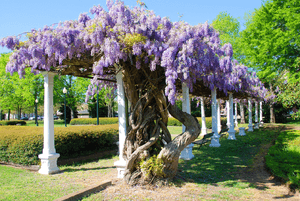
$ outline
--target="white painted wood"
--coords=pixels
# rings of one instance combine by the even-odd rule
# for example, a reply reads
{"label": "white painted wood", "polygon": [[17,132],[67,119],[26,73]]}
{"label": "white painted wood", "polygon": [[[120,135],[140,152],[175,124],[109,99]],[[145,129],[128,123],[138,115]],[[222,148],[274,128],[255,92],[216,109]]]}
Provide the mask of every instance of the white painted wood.
{"label": "white painted wood", "polygon": [[259,129],[258,114],[258,103],[259,102],[255,101],[255,123],[256,121],[254,128],[255,129]]}
{"label": "white painted wood", "polygon": [[214,134],[211,139],[211,144],[208,146],[213,147],[220,147],[219,138],[220,136],[218,134],[217,115],[217,102],[216,95],[217,97],[216,87],[212,90],[211,94],[212,100],[212,131]]}
{"label": "white painted wood", "polygon": [[[187,83],[183,83],[182,86],[182,111],[187,113],[190,114],[191,114],[190,104],[189,93],[189,89],[187,85],[185,84]],[[182,127],[182,132],[185,132],[186,128],[183,124]]]}
{"label": "white painted wood", "polygon": [[259,108],[260,112],[259,110],[260,116],[260,121],[259,126],[262,127],[263,127],[264,122],[263,121],[263,110],[262,106],[263,102],[261,100],[260,102],[260,107]]}
{"label": "white painted wood", "polygon": [[[189,93],[189,89],[186,83],[182,83],[182,108],[183,112],[185,112],[189,114],[191,114],[190,104]],[[194,145],[193,142],[186,147],[185,148],[181,153],[180,158],[186,160],[190,160],[195,157],[194,156],[192,153],[192,149]],[[183,124],[182,127],[182,132],[185,132],[186,128]]]}
{"label": "white painted wood", "polygon": [[229,105],[230,121],[229,132],[228,130],[229,135],[228,139],[231,140],[236,140],[234,126],[233,111],[233,97],[232,93],[229,93]]}
{"label": "white painted wood", "polygon": [[252,99],[248,98],[248,109],[249,121],[248,130],[249,132],[253,132],[252,117],[252,105],[251,100]]}
{"label": "white painted wood", "polygon": [[50,72],[48,72],[43,74],[44,76],[44,138],[43,153],[38,156],[41,160],[41,167],[39,171],[40,174],[47,174],[45,175],[56,173],[60,171],[60,170],[57,166],[57,159],[59,158],[60,154],[56,153],[54,142],[54,128],[53,107],[53,79],[55,74]]}
{"label": "white painted wood", "polygon": [[237,121],[238,113],[237,106],[237,102],[235,102],[234,105],[235,109],[234,122],[235,127],[239,128],[238,127],[238,119]]}
{"label": "white painted wood", "polygon": [[126,164],[126,162],[123,157],[123,150],[126,137],[126,132],[127,128],[126,121],[126,114],[125,99],[125,95],[122,77],[122,71],[121,71],[116,75],[117,81],[117,90],[118,110],[119,130],[119,160],[114,163],[115,166],[117,167],[118,173],[117,177],[119,178],[123,178]]}
{"label": "white painted wood", "polygon": [[246,135],[245,131],[245,127],[240,127],[239,130],[239,136],[245,136]]}
{"label": "white painted wood", "polygon": [[218,99],[217,102],[217,121],[218,129],[218,133],[220,133],[221,129],[221,121],[220,106],[220,99]]}
{"label": "white painted wood", "polygon": [[207,134],[207,130],[205,118],[205,113],[204,102],[204,98],[202,97],[200,97],[201,109],[201,116],[202,124],[201,131],[201,135],[203,135]]}
{"label": "white painted wood", "polygon": [[229,104],[229,100],[226,100],[226,108],[227,122],[227,128],[231,127],[230,126],[230,111]]}

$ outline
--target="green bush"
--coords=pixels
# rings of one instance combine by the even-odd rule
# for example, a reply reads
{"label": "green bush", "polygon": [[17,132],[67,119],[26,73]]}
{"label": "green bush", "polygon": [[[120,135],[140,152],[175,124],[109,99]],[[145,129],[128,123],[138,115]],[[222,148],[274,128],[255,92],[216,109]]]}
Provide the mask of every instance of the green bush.
{"label": "green bush", "polygon": [[[97,118],[75,118],[71,120],[70,124],[73,125],[96,125],[97,123]],[[117,124],[118,122],[118,117],[114,117],[112,118],[99,118],[99,125],[112,124]]]}
{"label": "green bush", "polygon": [[[168,126],[182,126],[182,123],[180,122],[176,119],[171,117],[172,118],[168,118]],[[206,123],[206,127],[209,129],[213,128],[212,127],[212,117],[206,117],[205,119]],[[222,127],[226,126],[227,120],[227,118],[221,118],[221,123]],[[202,125],[202,121],[201,117],[197,117],[198,121],[200,125],[201,127]]]}
{"label": "green bush", "polygon": [[[91,126],[61,127],[54,128],[55,136],[55,148],[57,153],[60,153],[60,158],[70,158],[89,154],[95,152],[105,150],[110,150],[116,148],[115,142],[117,141],[118,131],[118,124],[113,125]],[[41,127],[34,128],[30,127],[18,127],[6,126],[4,127],[0,127],[0,161],[11,162],[18,164],[28,165],[39,164],[38,155],[42,153],[43,145],[43,128]]]}
{"label": "green bush", "polygon": [[266,164],[268,169],[276,176],[281,178],[285,181],[288,181],[291,187],[296,188],[300,188],[300,159],[299,161],[300,155],[300,131],[288,131],[280,133],[277,139],[275,145],[270,148],[266,157]]}
{"label": "green bush", "polygon": [[0,121],[0,125],[15,125],[19,124],[22,125],[26,125],[26,122],[22,120],[8,120],[10,121],[6,120],[2,120],[4,121]]}

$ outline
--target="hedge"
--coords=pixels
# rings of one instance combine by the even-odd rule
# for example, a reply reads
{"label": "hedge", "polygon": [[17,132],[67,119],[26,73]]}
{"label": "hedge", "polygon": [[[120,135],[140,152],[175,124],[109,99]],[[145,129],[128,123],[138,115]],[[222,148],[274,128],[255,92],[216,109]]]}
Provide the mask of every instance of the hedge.
{"label": "hedge", "polygon": [[[104,150],[111,150],[117,148],[115,143],[118,138],[118,124],[112,125],[88,126],[58,127],[54,128],[55,136],[55,146],[56,152],[61,154],[60,159],[81,156]],[[0,161],[9,162],[25,165],[35,165],[41,163],[37,156],[42,153],[43,145],[43,127],[34,127],[7,126],[3,127],[0,127]]]}
{"label": "hedge", "polygon": [[[169,117],[171,118],[168,118],[168,126],[182,126],[182,123],[177,120],[178,119],[173,118]],[[206,117],[205,119],[206,123],[206,127],[209,129],[213,128],[212,127],[212,117]],[[221,125],[224,126],[225,126],[227,122],[227,118],[221,118]],[[201,127],[202,125],[202,121],[201,117],[197,117],[198,121],[200,125]]]}
{"label": "hedge", "polygon": [[[71,120],[70,124],[73,125],[96,125],[97,123],[97,118],[75,118]],[[105,118],[99,118],[99,123],[100,125],[111,124],[117,124],[118,122],[118,117],[109,118]],[[168,120],[168,126],[182,126],[182,123],[180,122],[176,119],[172,117],[169,117]],[[206,122],[206,127],[209,129],[213,128],[212,127],[212,117],[207,117],[205,118]],[[226,125],[227,121],[227,118],[221,118],[221,125]],[[200,125],[202,126],[202,122],[201,117],[197,117],[198,120]]]}
{"label": "hedge", "polygon": [[[70,124],[73,125],[96,125],[97,123],[97,118],[75,118],[71,120]],[[107,118],[103,117],[104,118],[99,118],[99,125],[113,124],[117,124],[118,122],[118,117]]]}
{"label": "hedge", "polygon": [[23,120],[2,120],[4,121],[0,121],[0,125],[15,125],[19,124],[22,125],[26,125],[26,122]]}

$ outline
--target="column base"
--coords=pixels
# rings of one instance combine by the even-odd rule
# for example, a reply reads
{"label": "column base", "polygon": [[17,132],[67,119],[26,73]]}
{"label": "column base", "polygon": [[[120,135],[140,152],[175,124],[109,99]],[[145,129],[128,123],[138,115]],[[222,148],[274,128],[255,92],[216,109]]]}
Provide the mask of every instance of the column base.
{"label": "column base", "polygon": [[260,123],[259,121],[259,127],[263,127],[264,123],[262,120]]}
{"label": "column base", "polygon": [[219,142],[219,136],[212,136],[211,140],[211,144],[208,146],[213,147],[220,147],[221,146]]}
{"label": "column base", "polygon": [[235,134],[235,130],[231,131],[228,131],[229,135],[230,136],[226,139],[231,140],[236,140]]}
{"label": "column base", "polygon": [[206,128],[202,128],[201,130],[201,134],[199,135],[203,135],[207,134],[207,129]]}
{"label": "column base", "polygon": [[253,126],[252,125],[248,125],[248,132],[253,132]]}
{"label": "column base", "polygon": [[259,123],[255,123],[254,128],[255,129],[259,129]]}
{"label": "column base", "polygon": [[57,160],[60,156],[60,154],[56,153],[52,154],[41,154],[38,156],[41,160],[41,167],[38,172],[41,174],[49,175],[50,174],[54,174],[60,172],[60,170],[57,166]]}
{"label": "column base", "polygon": [[194,158],[194,156],[192,152],[192,149],[194,145],[192,142],[191,144],[190,144],[186,147],[185,148],[181,153],[180,157],[178,158],[185,160],[190,160]]}
{"label": "column base", "polygon": [[120,160],[115,162],[114,163],[114,164],[117,168],[118,173],[117,178],[122,178],[120,179],[124,178],[125,169],[126,165],[126,161],[124,160]]}
{"label": "column base", "polygon": [[245,131],[245,127],[240,127],[239,130],[239,136],[245,136],[246,135]]}

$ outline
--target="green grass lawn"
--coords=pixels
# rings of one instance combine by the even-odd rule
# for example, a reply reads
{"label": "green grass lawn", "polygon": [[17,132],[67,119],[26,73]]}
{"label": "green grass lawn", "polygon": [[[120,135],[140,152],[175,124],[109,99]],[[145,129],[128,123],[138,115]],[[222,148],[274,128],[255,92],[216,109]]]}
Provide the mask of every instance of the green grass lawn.
{"label": "green grass lawn", "polygon": [[275,145],[270,148],[267,156],[266,157],[266,164],[273,174],[279,177],[288,182],[291,188],[300,188],[300,131],[291,130],[287,131],[281,132],[276,141]]}
{"label": "green grass lawn", "polygon": [[[197,185],[196,191],[206,192],[206,189],[210,186],[217,186],[222,187],[220,191],[214,193],[210,197],[217,200],[227,200],[233,197],[251,198],[251,194],[249,194],[249,188],[259,188],[247,181],[240,181],[237,176],[243,169],[252,167],[254,158],[260,153],[263,146],[271,142],[278,134],[277,129],[267,128],[262,128],[253,132],[246,132],[246,136],[241,137],[236,134],[237,140],[227,140],[226,137],[220,139],[221,147],[216,148],[206,145],[199,148],[194,145],[193,152],[195,158],[189,161],[179,160],[179,175],[187,180],[186,181],[176,178],[173,185],[179,188],[183,183],[190,182]],[[94,162],[82,163],[66,166],[60,166],[60,169],[64,171],[63,173],[49,176],[37,173],[5,166],[0,166],[0,191],[1,199],[6,200],[52,200],[82,189],[86,187],[80,180],[92,180],[96,175],[105,174],[114,169],[113,162],[117,160],[118,156],[114,156],[111,158],[107,158]],[[291,132],[289,140],[285,142],[299,146],[299,132]],[[181,133],[181,126],[177,127],[169,127],[171,133],[175,135]],[[100,193],[89,196],[86,200],[101,200],[102,196],[100,191]],[[297,139],[291,136],[298,136]],[[299,152],[297,156],[299,159]]]}
{"label": "green grass lawn", "polygon": [[[30,201],[41,200],[45,201],[48,200],[53,200],[85,188],[100,180],[98,175],[104,175],[113,168],[113,162],[117,160],[117,156],[110,156],[94,162],[84,162],[66,166],[62,166],[58,167],[64,172],[53,175],[42,175],[37,172],[33,172],[26,170],[9,167],[0,165],[0,200],[26,200]],[[90,180],[92,184],[86,185],[84,181]],[[98,180],[93,182],[94,177]]]}
{"label": "green grass lawn", "polygon": [[[255,132],[246,132],[246,136],[240,136],[236,135],[237,140],[227,140],[226,137],[220,139],[221,146],[217,148],[206,145],[200,148],[195,145],[193,149],[193,153],[195,157],[191,160],[184,160],[180,159],[178,168],[180,177],[174,180],[173,185],[177,187],[179,191],[182,186],[189,183],[196,184],[191,191],[189,197],[183,197],[187,195],[183,195],[177,200],[193,200],[192,198],[193,192],[201,192],[204,197],[204,200],[228,200],[251,199],[251,193],[248,189],[258,189],[262,188],[253,184],[246,180],[241,181],[239,178],[239,172],[246,168],[249,169],[253,166],[253,159],[260,153],[263,146],[271,142],[278,134],[275,129],[262,128],[259,130],[255,130]],[[95,200],[102,200],[104,196],[101,192],[82,199],[86,201]],[[111,199],[113,200],[128,200],[135,199],[120,195],[117,197]],[[172,135],[174,131],[181,132],[181,127],[174,127],[171,129]],[[210,193],[208,189],[213,187],[219,187],[220,190],[214,191]],[[153,200],[150,198],[145,196],[144,200]],[[183,178],[187,181],[184,181],[180,178]]]}
{"label": "green grass lawn", "polygon": [[[54,120],[54,127],[64,127],[64,125],[65,127],[64,120]],[[26,121],[26,126],[36,126],[36,124],[34,120],[30,120]],[[43,120],[39,120],[38,123],[38,127],[42,127],[44,126],[44,122]],[[67,126],[70,126],[68,123]]]}

